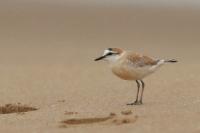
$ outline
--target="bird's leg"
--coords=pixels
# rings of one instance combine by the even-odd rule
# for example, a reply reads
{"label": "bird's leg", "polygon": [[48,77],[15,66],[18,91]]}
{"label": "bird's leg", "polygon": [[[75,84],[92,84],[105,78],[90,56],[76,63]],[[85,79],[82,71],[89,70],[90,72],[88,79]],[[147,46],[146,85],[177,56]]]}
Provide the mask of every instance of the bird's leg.
{"label": "bird's leg", "polygon": [[139,102],[141,104],[143,104],[142,100],[143,96],[143,95],[145,84],[142,80],[139,81],[142,83],[142,87],[141,96]]}
{"label": "bird's leg", "polygon": [[128,105],[139,105],[140,103],[139,101],[138,103],[138,98],[140,86],[140,84],[138,80],[136,80],[137,86],[137,93],[135,102],[127,104]]}
{"label": "bird's leg", "polygon": [[137,92],[136,99],[134,103],[137,103],[138,102],[138,98],[140,86],[140,84],[138,80],[136,80],[137,86]]}

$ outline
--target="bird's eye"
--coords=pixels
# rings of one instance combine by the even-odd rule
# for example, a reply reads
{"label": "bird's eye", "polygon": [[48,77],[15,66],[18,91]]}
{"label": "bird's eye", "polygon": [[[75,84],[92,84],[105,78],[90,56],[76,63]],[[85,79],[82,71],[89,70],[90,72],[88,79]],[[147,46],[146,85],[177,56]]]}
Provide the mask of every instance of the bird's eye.
{"label": "bird's eye", "polygon": [[113,53],[109,52],[111,53],[106,54],[109,55],[113,55]]}
{"label": "bird's eye", "polygon": [[117,55],[118,53],[109,52],[107,55],[108,56],[113,55]]}

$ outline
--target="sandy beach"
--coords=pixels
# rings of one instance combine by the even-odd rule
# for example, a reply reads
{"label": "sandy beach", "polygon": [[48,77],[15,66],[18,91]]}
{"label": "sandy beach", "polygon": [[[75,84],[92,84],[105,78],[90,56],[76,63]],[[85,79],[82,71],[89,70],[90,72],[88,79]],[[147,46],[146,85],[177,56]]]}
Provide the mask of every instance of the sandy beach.
{"label": "sandy beach", "polygon": [[[65,4],[57,4],[45,1],[22,1],[16,2],[0,2],[0,95],[0,106],[5,106],[10,107],[10,104],[17,104],[37,108],[35,110],[23,113],[23,112],[4,114],[0,114],[0,132],[11,133],[87,133],[98,133],[102,132],[109,133],[144,133],[148,132],[153,133],[196,133],[200,132],[200,76],[199,72],[200,62],[199,58],[200,40],[200,13],[198,9],[186,8],[159,8],[131,6],[114,7],[110,6],[85,6]],[[125,49],[143,53],[150,56],[167,59],[176,58],[179,62],[176,64],[167,64],[154,74],[144,79],[146,86],[144,94],[144,104],[140,106],[126,106],[127,103],[134,101],[136,93],[136,82],[124,81],[118,78],[113,75],[105,62],[94,62],[93,59],[102,54],[102,51],[109,47],[119,47]]]}

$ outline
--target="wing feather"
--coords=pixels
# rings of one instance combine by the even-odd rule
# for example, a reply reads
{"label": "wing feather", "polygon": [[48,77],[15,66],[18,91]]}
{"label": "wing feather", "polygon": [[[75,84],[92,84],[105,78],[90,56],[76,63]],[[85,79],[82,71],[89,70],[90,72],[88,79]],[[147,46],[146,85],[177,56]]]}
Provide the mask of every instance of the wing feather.
{"label": "wing feather", "polygon": [[136,67],[137,67],[152,66],[157,64],[158,62],[158,60],[153,59],[147,56],[134,53],[129,54],[127,55],[127,59],[128,63],[134,65]]}

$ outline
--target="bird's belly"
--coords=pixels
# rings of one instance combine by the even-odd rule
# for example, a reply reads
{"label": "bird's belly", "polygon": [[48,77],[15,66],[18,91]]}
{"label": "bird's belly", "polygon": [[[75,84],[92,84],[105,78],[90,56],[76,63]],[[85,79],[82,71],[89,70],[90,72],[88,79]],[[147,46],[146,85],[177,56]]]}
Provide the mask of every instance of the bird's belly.
{"label": "bird's belly", "polygon": [[122,79],[127,80],[139,80],[152,73],[152,71],[147,67],[133,68],[135,67],[114,67],[113,66],[112,71],[114,74]]}

